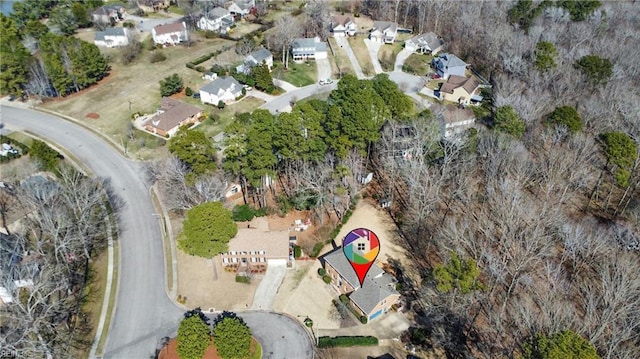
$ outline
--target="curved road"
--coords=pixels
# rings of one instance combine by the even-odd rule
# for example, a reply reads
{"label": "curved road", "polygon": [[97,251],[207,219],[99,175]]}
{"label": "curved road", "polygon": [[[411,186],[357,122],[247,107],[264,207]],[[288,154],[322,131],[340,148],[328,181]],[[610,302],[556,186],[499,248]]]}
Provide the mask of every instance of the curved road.
{"label": "curved road", "polygon": [[[161,233],[148,190],[149,185],[144,179],[144,172],[141,164],[127,160],[102,139],[85,128],[54,116],[31,110],[4,106],[0,106],[0,117],[8,129],[29,131],[66,149],[98,176],[110,179],[113,191],[124,200],[125,205],[121,212],[119,240],[119,251],[120,259],[118,292],[116,307],[104,354],[105,358],[146,358],[152,356],[161,338],[174,332],[184,311],[171,302],[165,291],[165,272]],[[276,330],[294,333],[305,330],[299,324],[289,318],[271,313],[247,313],[242,314],[259,339],[271,339],[257,334]],[[261,342],[264,349],[274,353],[271,357],[302,358],[301,353],[311,353],[312,347],[308,337],[301,341],[300,336],[292,334],[286,346]],[[299,343],[293,344],[296,337]]]}

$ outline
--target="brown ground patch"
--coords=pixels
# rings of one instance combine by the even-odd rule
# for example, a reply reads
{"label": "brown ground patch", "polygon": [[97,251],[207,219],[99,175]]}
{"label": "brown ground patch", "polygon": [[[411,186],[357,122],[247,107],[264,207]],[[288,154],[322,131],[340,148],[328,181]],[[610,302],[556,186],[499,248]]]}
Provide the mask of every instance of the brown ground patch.
{"label": "brown ground patch", "polygon": [[89,113],[85,116],[88,118],[92,119],[96,119],[100,118],[100,115],[96,113],[95,113],[91,112],[93,113]]}

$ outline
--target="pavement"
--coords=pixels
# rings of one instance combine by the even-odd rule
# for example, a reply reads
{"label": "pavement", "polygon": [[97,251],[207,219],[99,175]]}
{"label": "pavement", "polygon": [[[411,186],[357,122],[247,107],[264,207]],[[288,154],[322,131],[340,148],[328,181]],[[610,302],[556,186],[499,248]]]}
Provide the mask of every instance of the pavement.
{"label": "pavement", "polygon": [[277,79],[273,79],[273,81],[274,85],[283,89],[288,92],[297,90],[299,88],[295,86],[294,85],[283,80]]}
{"label": "pavement", "polygon": [[316,335],[321,336],[374,336],[381,340],[398,338],[410,327],[411,323],[401,312],[390,312],[381,316],[377,319],[364,325],[360,324],[350,327],[335,329],[316,329]]}
{"label": "pavement", "polygon": [[243,318],[252,331],[252,335],[262,344],[262,359],[312,359],[314,355],[312,340],[307,330],[296,320],[286,315],[273,312],[257,311],[239,312],[239,316]]}
{"label": "pavement", "polygon": [[274,300],[286,273],[286,264],[274,264],[270,263],[267,267],[267,270],[256,291],[254,297],[252,309],[257,310],[259,309],[264,310],[269,310],[273,309]]}
{"label": "pavement", "polygon": [[318,81],[322,80],[323,79],[331,79],[333,74],[332,75],[332,70],[330,61],[327,57],[326,59],[316,59],[317,73],[317,77]]}
{"label": "pavement", "polygon": [[401,72],[404,64],[406,60],[413,52],[412,50],[403,48],[397,56],[396,59],[394,66],[394,71]]}
{"label": "pavement", "polygon": [[337,37],[335,38],[337,45],[344,49],[351,64],[351,66],[355,73],[358,79],[363,79],[368,78],[364,74],[351,47],[350,46],[347,38],[341,37]]}
{"label": "pavement", "polygon": [[273,115],[282,112],[287,108],[293,100],[297,101],[316,94],[329,92],[337,88],[337,81],[335,81],[329,85],[321,85],[315,84],[304,87],[297,88],[282,95],[267,103],[263,104],[260,108],[269,110]]}
{"label": "pavement", "polygon": [[378,55],[379,51],[383,44],[373,41],[369,39],[363,39],[364,42],[368,50],[370,58],[371,58],[374,70],[377,75],[384,72],[379,61]]}

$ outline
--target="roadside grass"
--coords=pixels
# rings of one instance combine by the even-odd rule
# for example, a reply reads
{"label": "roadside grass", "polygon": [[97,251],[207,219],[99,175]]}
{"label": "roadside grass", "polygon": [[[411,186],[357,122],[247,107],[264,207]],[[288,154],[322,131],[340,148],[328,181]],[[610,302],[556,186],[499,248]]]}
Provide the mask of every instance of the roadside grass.
{"label": "roadside grass", "polygon": [[[189,61],[233,43],[232,41],[221,39],[199,39],[187,50],[182,46],[170,47],[158,50],[165,54],[167,59],[161,62],[153,64],[149,63],[148,52],[144,51],[136,61],[129,65],[123,65],[116,60],[110,61],[111,73],[97,84],[79,93],[68,96],[64,98],[51,100],[43,104],[43,107],[72,117],[119,143],[129,136],[131,116],[135,112],[150,113],[155,111],[161,100],[159,89],[159,81],[176,72],[184,81],[184,85],[195,89],[204,85],[207,81],[202,79],[199,72],[189,69],[184,65]],[[90,119],[85,116],[90,113],[96,113],[101,117],[97,119]],[[137,157],[136,149],[129,150]]]}
{"label": "roadside grass", "polygon": [[334,50],[335,54],[333,57],[333,61],[331,61],[332,71],[333,77],[338,79],[347,74],[355,74],[347,55],[343,48],[339,46],[336,42],[334,38],[328,38],[331,45]]}
{"label": "roadside grass", "polygon": [[203,131],[208,137],[212,137],[223,131],[225,127],[235,119],[235,115],[241,113],[252,112],[266,102],[264,101],[250,96],[250,91],[245,98],[238,102],[226,106],[222,109],[219,109],[213,106],[208,106],[204,107],[205,113],[214,115],[219,117],[216,122],[208,119],[201,123],[197,128]]}
{"label": "roadside grass", "polygon": [[357,36],[355,37],[349,37],[348,39],[349,43],[362,70],[365,76],[369,76],[374,74],[374,70],[372,61],[367,48],[364,42],[364,37]]}
{"label": "roadside grass", "polygon": [[173,284],[175,279],[173,277],[173,254],[171,246],[171,239],[170,239],[166,229],[167,227],[165,221],[164,214],[162,213],[160,200],[157,196],[155,190],[151,190],[151,195],[154,206],[159,215],[159,219],[162,223],[162,232],[164,252],[166,281],[166,287],[170,289],[173,288]]}
{"label": "roadside grass", "polygon": [[29,147],[31,147],[31,146],[33,142],[33,138],[24,133],[20,132],[12,132],[7,135],[7,136],[16,141],[20,142]]}
{"label": "roadside grass", "polygon": [[262,358],[262,348],[259,342],[254,338],[252,338],[251,345],[251,359],[258,359]]}
{"label": "roadside grass", "polygon": [[287,70],[281,62],[275,62],[272,76],[276,78],[290,83],[297,87],[304,87],[315,83],[317,75],[317,66],[314,60],[302,63],[297,63],[289,60],[289,67]]}
{"label": "roadside grass", "polygon": [[395,63],[397,55],[403,48],[403,42],[395,42],[392,44],[386,44],[381,47],[377,55],[382,68],[386,72],[394,70]]}
{"label": "roadside grass", "polygon": [[184,10],[179,7],[176,5],[170,5],[168,9],[169,11],[169,12],[180,15],[184,15]]}
{"label": "roadside grass", "polygon": [[414,75],[421,76],[425,76],[430,70],[430,62],[432,58],[430,55],[424,55],[413,53],[406,60],[403,66],[403,71]]}

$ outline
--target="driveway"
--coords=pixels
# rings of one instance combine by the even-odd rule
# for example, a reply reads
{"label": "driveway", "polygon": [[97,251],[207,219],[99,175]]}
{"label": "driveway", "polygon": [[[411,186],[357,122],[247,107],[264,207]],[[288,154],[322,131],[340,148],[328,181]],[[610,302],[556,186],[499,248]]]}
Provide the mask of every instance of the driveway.
{"label": "driveway", "polygon": [[332,71],[330,62],[331,61],[327,58],[323,59],[316,59],[317,73],[317,80],[319,81],[323,79],[328,79],[332,78]]}
{"label": "driveway", "polygon": [[257,310],[272,310],[275,297],[284,278],[286,271],[286,263],[278,264],[269,263],[264,277],[261,281],[254,296],[252,309]]}
{"label": "driveway", "polygon": [[413,51],[409,49],[402,49],[399,54],[398,52],[394,66],[394,71],[402,71],[402,70],[404,63],[409,56],[413,53]]}
{"label": "driveway", "polygon": [[337,45],[344,49],[348,57],[352,67],[358,79],[365,79],[366,77],[363,72],[352,49],[349,44],[348,40],[343,37],[337,37],[335,38]]}
{"label": "driveway", "polygon": [[335,81],[329,85],[321,85],[315,84],[300,88],[297,88],[273,99],[273,100],[262,105],[260,108],[269,110],[273,115],[283,111],[289,106],[291,102],[295,102],[316,94],[325,93],[337,88],[337,81]]}
{"label": "driveway", "polygon": [[299,321],[295,320],[288,316],[282,314],[271,312],[262,312],[248,311],[246,312],[238,313],[245,321],[251,329],[253,336],[262,344],[262,359],[313,359],[313,345],[308,333]]}
{"label": "driveway", "polygon": [[364,42],[367,48],[372,61],[374,70],[376,74],[383,73],[383,70],[380,63],[378,57],[378,55],[380,48],[384,45],[380,43],[372,41],[369,39],[364,39]]}

